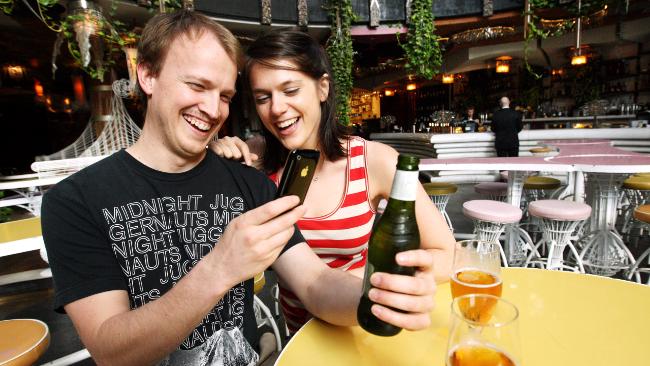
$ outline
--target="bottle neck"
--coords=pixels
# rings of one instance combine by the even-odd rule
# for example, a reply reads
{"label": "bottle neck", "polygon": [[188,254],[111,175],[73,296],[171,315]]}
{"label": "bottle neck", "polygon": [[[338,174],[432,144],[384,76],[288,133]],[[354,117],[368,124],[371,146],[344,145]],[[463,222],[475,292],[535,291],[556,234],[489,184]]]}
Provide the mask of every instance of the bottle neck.
{"label": "bottle neck", "polygon": [[407,171],[398,169],[395,174],[391,190],[390,197],[391,200],[408,201],[414,202],[416,200],[419,171]]}

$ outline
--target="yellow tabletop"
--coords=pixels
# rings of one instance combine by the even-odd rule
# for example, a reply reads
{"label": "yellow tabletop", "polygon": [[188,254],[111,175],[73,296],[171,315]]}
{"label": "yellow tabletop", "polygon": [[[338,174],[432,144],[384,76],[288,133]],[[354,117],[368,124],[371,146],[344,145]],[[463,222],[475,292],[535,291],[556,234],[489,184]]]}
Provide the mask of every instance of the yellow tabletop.
{"label": "yellow tabletop", "polygon": [[[570,365],[608,366],[617,365],[648,365],[650,361],[647,331],[650,327],[650,287],[629,282],[591,275],[533,269],[505,268],[502,274],[504,284],[502,296],[518,306],[520,313],[519,323],[520,327],[522,360],[523,366]],[[425,331],[414,332],[404,331],[394,337],[378,337],[365,332],[359,327],[338,327],[313,319],[294,336],[279,356],[276,365],[281,366],[303,365],[352,366],[409,366],[413,365],[444,366],[447,342],[451,297],[448,283],[439,286],[436,297],[437,306],[432,315],[433,326]]]}

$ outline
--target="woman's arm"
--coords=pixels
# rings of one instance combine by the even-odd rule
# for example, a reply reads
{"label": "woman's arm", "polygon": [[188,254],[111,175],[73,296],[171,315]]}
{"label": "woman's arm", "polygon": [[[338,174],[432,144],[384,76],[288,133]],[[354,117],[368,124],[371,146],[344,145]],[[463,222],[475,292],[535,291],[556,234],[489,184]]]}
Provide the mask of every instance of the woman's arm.
{"label": "woman's arm", "polygon": [[222,157],[233,160],[243,160],[245,164],[260,169],[262,159],[258,159],[263,155],[264,145],[264,137],[257,135],[256,136],[246,141],[242,141],[239,137],[233,137],[227,136],[211,142],[208,146],[213,152]]}
{"label": "woman's arm", "polygon": [[[421,248],[430,250],[434,258],[434,272],[437,283],[449,281],[453,258],[453,251],[455,240],[444,219],[422,187],[419,184],[416,202],[416,215],[420,234]],[[396,168],[398,153],[391,147],[381,143],[367,141],[367,161],[369,181],[369,192],[372,205],[375,209],[381,199],[388,199],[392,187],[392,183]]]}

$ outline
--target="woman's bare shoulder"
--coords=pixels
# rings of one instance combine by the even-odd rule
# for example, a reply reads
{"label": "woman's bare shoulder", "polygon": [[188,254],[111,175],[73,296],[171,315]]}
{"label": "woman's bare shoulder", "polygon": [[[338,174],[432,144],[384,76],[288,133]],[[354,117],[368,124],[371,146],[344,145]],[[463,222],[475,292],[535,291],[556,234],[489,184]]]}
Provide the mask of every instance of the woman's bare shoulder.
{"label": "woman's bare shoulder", "polygon": [[377,165],[381,166],[386,164],[394,166],[397,160],[398,152],[392,147],[383,143],[374,141],[366,141],[367,155],[366,153],[369,164]]}

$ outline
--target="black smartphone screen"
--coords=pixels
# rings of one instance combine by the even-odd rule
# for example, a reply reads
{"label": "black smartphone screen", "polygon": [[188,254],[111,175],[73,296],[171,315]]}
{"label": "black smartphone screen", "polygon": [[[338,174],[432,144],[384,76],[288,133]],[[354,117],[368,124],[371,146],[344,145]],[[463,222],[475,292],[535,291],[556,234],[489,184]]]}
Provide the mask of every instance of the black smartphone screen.
{"label": "black smartphone screen", "polygon": [[277,191],[276,198],[288,195],[297,195],[300,199],[300,204],[303,203],[313,177],[320,154],[318,150],[302,149],[291,151],[288,156],[284,167],[282,176]]}

